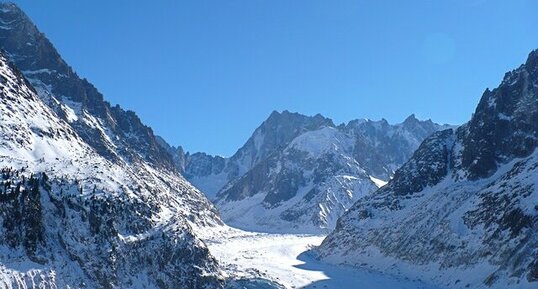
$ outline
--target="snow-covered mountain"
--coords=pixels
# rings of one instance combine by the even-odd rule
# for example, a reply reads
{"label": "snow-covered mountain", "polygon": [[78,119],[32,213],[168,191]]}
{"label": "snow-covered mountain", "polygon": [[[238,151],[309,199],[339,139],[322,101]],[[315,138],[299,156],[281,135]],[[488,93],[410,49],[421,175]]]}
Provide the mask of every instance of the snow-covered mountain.
{"label": "snow-covered mountain", "polygon": [[81,79],[71,67],[63,60],[54,47],[25,14],[13,3],[0,3],[0,46],[4,51],[9,60],[17,66],[37,91],[40,97],[59,117],[67,122],[85,142],[95,149],[98,154],[110,160],[123,160],[127,162],[146,161],[156,167],[170,169],[174,168],[172,157],[160,146],[151,129],[143,124],[134,112],[124,110],[117,105],[112,107],[104,98],[102,94],[89,82],[85,79]]}
{"label": "snow-covered mountain", "polygon": [[[49,42],[14,4],[0,4],[0,46],[7,51],[0,53],[0,224],[0,287],[4,288],[220,288],[224,285],[221,269],[204,244],[196,235],[204,229],[222,225],[214,206],[174,169],[172,156],[159,145],[150,128],[143,125],[133,112],[124,112],[120,107],[110,107],[92,85],[78,77],[63,61]],[[22,72],[9,63],[8,59],[21,66]]]}
{"label": "snow-covered mountain", "polygon": [[267,120],[263,122],[261,126],[257,128],[253,134],[241,148],[231,158],[226,158],[219,156],[214,156],[200,152],[192,154],[185,153],[181,147],[172,147],[165,143],[161,142],[165,149],[173,155],[175,159],[181,159],[184,161],[175,163],[182,165],[179,169],[186,178],[194,185],[205,193],[211,199],[215,199],[217,193],[226,185],[242,176],[250,170],[257,164],[276,151],[284,147],[296,137],[304,132],[321,128],[325,126],[334,126],[331,120],[320,115],[310,117],[286,111],[279,113],[274,111]]}
{"label": "snow-covered mountain", "polygon": [[536,288],[538,284],[538,147],[538,49],[530,54],[525,64],[506,74],[498,89],[485,91],[471,120],[457,129],[441,131],[426,139],[408,162],[396,172],[393,179],[377,192],[358,201],[339,220],[336,228],[316,251],[325,261],[349,264],[426,280],[447,288]]}
{"label": "snow-covered mountain", "polygon": [[219,288],[221,284],[218,266],[203,243],[196,238],[194,227],[219,225],[220,221],[213,208],[201,193],[178,175],[153,167],[144,160],[136,163],[114,162],[102,157],[90,146],[63,120],[41,101],[33,89],[18,71],[9,66],[5,57],[0,55],[0,163],[2,175],[0,219],[3,225],[0,229],[0,278],[6,287],[35,286],[46,288],[84,287],[89,288],[142,287],[183,288]]}
{"label": "snow-covered mountain", "polygon": [[202,153],[184,154],[182,149],[162,144],[184,165],[181,169],[188,180],[214,200],[225,222],[240,228],[263,231],[312,233],[327,232],[334,227],[338,217],[359,198],[374,191],[391,177],[394,171],[410,157],[421,141],[435,131],[445,128],[430,121],[418,121],[413,114],[400,124],[392,125],[385,121],[356,120],[336,127],[331,120],[320,115],[306,116],[296,113],[274,111],[254,132],[243,147],[229,159]]}

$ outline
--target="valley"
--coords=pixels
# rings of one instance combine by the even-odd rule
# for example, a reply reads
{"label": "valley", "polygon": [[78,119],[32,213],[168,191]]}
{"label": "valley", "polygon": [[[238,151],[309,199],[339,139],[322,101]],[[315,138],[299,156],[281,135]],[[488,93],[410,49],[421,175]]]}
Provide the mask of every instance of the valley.
{"label": "valley", "polygon": [[298,288],[312,289],[316,288],[331,289],[353,288],[358,289],[438,289],[433,286],[417,280],[407,280],[401,277],[396,277],[372,271],[324,263],[316,259],[309,249],[319,245],[325,237],[324,235],[292,234],[276,234],[249,232],[225,226],[202,237],[208,246],[209,250],[217,259],[228,274],[239,279],[266,279],[276,283],[266,288],[280,288],[278,284],[287,289]]}
{"label": "valley", "polygon": [[[532,50],[519,66],[506,73],[496,88],[484,90],[471,117],[456,125],[421,119],[403,109],[397,113],[382,110],[393,123],[380,116],[376,121],[358,113],[341,124],[319,113],[305,114],[289,111],[274,103],[263,113],[250,111],[251,102],[240,107],[218,107],[229,109],[221,120],[205,111],[198,114],[224,124],[228,118],[238,118],[250,112],[261,118],[245,133],[245,141],[228,157],[184,150],[179,139],[161,137],[133,111],[112,104],[91,82],[76,73],[24,11],[15,3],[0,3],[0,289],[148,289],[468,289],[536,289],[538,278],[538,50]],[[160,79],[143,99],[148,106],[167,84],[175,96],[182,95],[177,88],[184,85]],[[182,98],[176,103],[162,103],[150,113],[161,112],[163,106],[175,107],[174,115],[190,112],[195,106]],[[204,141],[216,144],[231,136],[218,136],[214,127],[197,133]],[[173,121],[165,125],[185,133],[187,124]],[[400,87],[382,72],[383,88]],[[429,109],[435,100],[430,92],[419,101]],[[404,90],[397,92],[398,97],[412,97]],[[335,103],[340,106],[357,107],[347,102]],[[151,71],[158,78],[162,70]]]}

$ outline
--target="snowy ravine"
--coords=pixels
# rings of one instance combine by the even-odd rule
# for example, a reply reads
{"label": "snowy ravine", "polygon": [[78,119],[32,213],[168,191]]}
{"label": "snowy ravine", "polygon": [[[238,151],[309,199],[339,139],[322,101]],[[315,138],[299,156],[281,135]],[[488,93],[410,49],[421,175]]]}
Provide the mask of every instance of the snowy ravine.
{"label": "snowy ravine", "polygon": [[220,227],[202,236],[210,251],[217,259],[227,273],[238,278],[252,279],[261,278],[275,282],[271,286],[269,281],[260,281],[262,285],[251,288],[315,288],[338,289],[432,289],[437,288],[417,280],[408,280],[394,277],[366,270],[361,270],[323,263],[315,259],[308,250],[322,242],[325,235],[284,234],[274,234],[249,232],[229,227]]}

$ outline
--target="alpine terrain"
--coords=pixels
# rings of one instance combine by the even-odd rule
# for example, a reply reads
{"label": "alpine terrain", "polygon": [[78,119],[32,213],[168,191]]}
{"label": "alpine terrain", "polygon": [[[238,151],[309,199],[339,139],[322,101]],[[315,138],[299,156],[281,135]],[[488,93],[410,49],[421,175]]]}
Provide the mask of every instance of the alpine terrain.
{"label": "alpine terrain", "polygon": [[438,132],[425,140],[407,163],[395,173],[394,177],[386,186],[358,201],[339,220],[335,229],[315,251],[323,261],[348,264],[429,281],[446,288],[538,288],[538,168],[538,50],[531,52],[525,64],[507,74],[498,88],[485,91],[471,120],[461,127]]}
{"label": "alpine terrain", "polygon": [[245,144],[230,159],[201,153],[185,154],[182,148],[174,148],[164,144],[168,151],[175,155],[176,162],[187,179],[214,200],[224,220],[233,226],[245,229],[268,232],[323,233],[333,229],[338,217],[358,199],[374,191],[390,179],[396,169],[406,161],[422,141],[434,132],[449,127],[436,124],[431,121],[420,121],[412,114],[403,123],[392,125],[386,121],[356,120],[336,126],[333,121],[318,114],[312,117],[286,111],[280,112],[275,111],[254,132]]}
{"label": "alpine terrain", "polygon": [[[94,85],[77,74],[18,5],[0,2],[0,289],[44,288],[274,289],[309,288],[346,289],[538,288],[538,49],[530,53],[524,65],[506,74],[498,88],[485,91],[470,121],[458,127],[419,119],[413,114],[398,124],[361,118],[340,124],[320,114],[310,116],[288,111],[273,111],[234,155],[225,158],[200,152],[190,153],[160,137],[133,112],[109,103]],[[276,63],[274,72],[259,63],[279,61],[305,72],[314,56],[333,66],[314,80],[341,70],[354,75],[348,81],[364,80],[360,73],[375,75],[382,85],[412,83],[394,69],[399,81],[389,82],[375,73],[382,62],[372,54],[379,48],[359,50],[376,66],[363,67],[352,62],[353,39],[333,24],[363,27],[363,23],[354,23],[356,6],[338,23],[323,22],[323,35],[307,32],[307,19],[283,19],[294,14],[277,6],[247,5],[248,14],[235,4],[220,9],[191,3],[175,12],[176,2],[156,7],[134,3],[125,11],[123,5],[90,5],[112,17],[105,22],[90,22],[98,38],[106,41],[108,25],[133,29],[134,36],[161,36],[186,66],[158,64],[172,55],[151,50],[162,43],[140,40],[127,51],[152,57],[138,73],[155,72],[177,76],[178,82],[147,83],[156,93],[184,95],[190,90],[213,99],[206,118],[229,112],[219,104],[235,109],[233,116],[241,117],[240,99],[227,92],[213,96],[213,92],[239,87],[242,95],[279,95],[254,83],[238,86],[259,76],[246,68],[255,65],[278,84],[283,65]],[[57,3],[37,4],[25,1],[32,13],[43,6],[54,10],[54,21],[65,29],[62,16],[95,18],[94,14],[61,14],[65,8]],[[402,34],[402,53],[407,54],[414,40],[423,38],[425,24],[412,23],[414,34]],[[340,15],[341,6],[322,14],[318,4],[308,7],[315,21]],[[183,123],[174,134],[205,132],[204,122]],[[409,72],[427,86],[417,86],[426,95],[439,78],[426,81],[416,69]],[[325,42],[296,63],[285,63],[304,48]],[[140,12],[144,32],[126,20]],[[351,91],[357,88],[340,81],[343,75],[333,75],[339,82],[327,82]],[[231,64],[241,82],[232,82],[221,71],[230,71]],[[432,67],[435,56],[431,59],[417,59],[417,67]],[[439,65],[460,63],[452,54]],[[191,99],[177,98],[175,104],[192,105]],[[389,58],[393,67],[411,67],[393,59]],[[340,46],[347,46],[330,57],[323,55]],[[466,11],[490,11],[473,4]],[[265,11],[285,13],[265,19]],[[161,18],[163,12],[173,11],[177,17]],[[183,144],[197,143],[186,134]],[[249,20],[250,29],[229,29],[242,26]],[[202,84],[211,83],[210,90],[199,90]],[[268,107],[257,107],[248,113],[263,111]],[[105,69],[102,76],[118,77]],[[292,76],[286,86],[298,83]],[[162,100],[150,103],[162,108]],[[108,58],[108,48],[99,58]],[[215,73],[204,73],[207,66]],[[345,102],[325,99],[335,104]],[[274,84],[262,78],[261,83]]]}
{"label": "alpine terrain", "polygon": [[223,225],[215,209],[202,193],[189,184],[174,168],[172,156],[159,146],[150,128],[143,125],[133,112],[127,112],[118,107],[111,107],[90,83],[79,78],[62,59],[51,44],[15,4],[0,4],[0,46],[5,50],[0,56],[0,288],[223,288],[223,273],[203,242],[197,236],[197,231]]}

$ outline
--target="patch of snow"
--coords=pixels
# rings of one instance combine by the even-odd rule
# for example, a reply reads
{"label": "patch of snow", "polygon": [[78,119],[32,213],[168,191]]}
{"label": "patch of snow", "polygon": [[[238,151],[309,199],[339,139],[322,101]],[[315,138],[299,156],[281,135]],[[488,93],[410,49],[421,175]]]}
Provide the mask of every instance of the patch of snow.
{"label": "patch of snow", "polygon": [[[45,73],[50,75],[51,73],[55,72],[55,71],[47,69],[40,69],[36,70],[30,70],[22,71],[23,74],[27,75],[40,74]],[[30,44],[31,46],[31,43],[27,43],[27,45]]]}
{"label": "patch of snow", "polygon": [[333,127],[325,127],[318,130],[304,133],[293,140],[288,147],[288,149],[292,148],[306,152],[313,156],[319,156],[328,151],[342,151],[352,145],[351,139]]}
{"label": "patch of snow", "polygon": [[512,117],[506,115],[502,113],[500,113],[499,112],[498,117],[500,120],[504,120],[508,121],[512,120]]}
{"label": "patch of snow", "polygon": [[373,176],[369,176],[370,180],[372,180],[377,187],[380,188],[386,185],[387,183],[388,182],[374,177]]}

